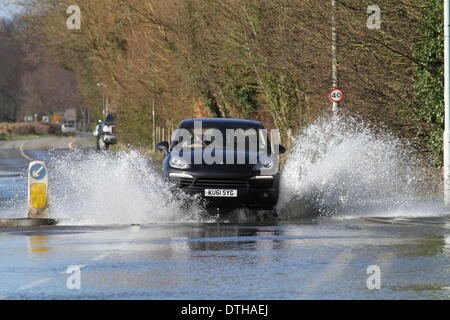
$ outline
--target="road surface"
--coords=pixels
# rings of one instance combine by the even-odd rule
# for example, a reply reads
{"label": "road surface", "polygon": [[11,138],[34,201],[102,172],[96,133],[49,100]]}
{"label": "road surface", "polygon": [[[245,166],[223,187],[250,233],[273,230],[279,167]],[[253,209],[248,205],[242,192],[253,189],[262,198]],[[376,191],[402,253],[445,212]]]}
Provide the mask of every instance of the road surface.
{"label": "road surface", "polygon": [[[102,224],[66,225],[18,229],[0,230],[0,299],[428,299],[450,299],[450,219],[449,215],[424,212],[415,216],[386,214],[372,218],[360,215],[329,217],[314,217],[262,222],[230,222],[207,220],[176,222],[165,221],[139,224],[131,223],[108,225],[107,219]],[[47,152],[48,148],[56,148],[59,154],[69,153],[78,146],[94,149],[84,138],[50,138],[30,141],[0,142],[0,181],[1,203],[0,216],[23,217],[23,200],[26,184],[23,174],[30,159],[52,161]],[[115,191],[105,177],[101,187]],[[95,215],[100,208],[94,207],[85,215]],[[133,211],[130,206],[130,212],[119,211],[125,218]]]}

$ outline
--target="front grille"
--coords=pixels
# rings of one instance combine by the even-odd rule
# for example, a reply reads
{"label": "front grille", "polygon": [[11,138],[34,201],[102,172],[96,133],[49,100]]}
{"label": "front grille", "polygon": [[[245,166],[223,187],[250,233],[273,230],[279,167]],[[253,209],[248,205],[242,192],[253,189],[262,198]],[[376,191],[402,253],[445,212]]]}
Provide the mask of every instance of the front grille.
{"label": "front grille", "polygon": [[195,187],[210,188],[247,188],[248,186],[247,180],[243,179],[210,179],[200,178],[195,181],[194,185]]}
{"label": "front grille", "polygon": [[194,181],[194,179],[190,178],[171,178],[170,181],[178,186],[182,188],[186,188],[191,186]]}
{"label": "front grille", "polygon": [[190,178],[181,178],[179,181],[179,183],[182,188],[186,188],[191,186],[194,180]]}
{"label": "front grille", "polygon": [[256,180],[250,180],[249,185],[250,183],[250,187],[258,189],[269,189],[273,187],[274,180],[267,180],[261,179],[263,180],[258,180],[254,179]]}

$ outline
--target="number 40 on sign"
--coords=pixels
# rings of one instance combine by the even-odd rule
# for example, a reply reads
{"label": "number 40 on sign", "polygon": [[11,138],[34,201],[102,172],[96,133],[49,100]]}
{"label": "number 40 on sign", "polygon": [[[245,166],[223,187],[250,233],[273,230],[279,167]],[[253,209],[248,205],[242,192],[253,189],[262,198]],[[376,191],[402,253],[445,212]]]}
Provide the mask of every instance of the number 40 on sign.
{"label": "number 40 on sign", "polygon": [[338,103],[342,101],[344,96],[342,90],[336,88],[332,90],[331,90],[329,94],[329,99],[333,102]]}

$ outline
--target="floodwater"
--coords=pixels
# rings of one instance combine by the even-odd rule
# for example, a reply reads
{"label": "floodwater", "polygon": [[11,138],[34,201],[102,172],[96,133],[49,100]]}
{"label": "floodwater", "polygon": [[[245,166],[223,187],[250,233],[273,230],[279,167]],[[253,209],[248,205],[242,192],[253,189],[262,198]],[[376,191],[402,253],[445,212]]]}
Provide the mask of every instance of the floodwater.
{"label": "floodwater", "polygon": [[[7,299],[389,299],[449,299],[450,245],[448,218],[405,219],[394,223],[369,222],[357,219],[343,220],[308,220],[285,223],[203,223],[110,227],[51,227],[36,229],[2,231],[0,241],[2,256],[0,263],[0,295]],[[381,289],[369,290],[367,284],[367,268],[372,265],[380,267]],[[80,290],[70,290],[67,285],[70,275],[65,273],[70,266],[81,266]]]}
{"label": "floodwater", "polygon": [[[286,165],[280,207],[280,219],[260,221],[245,218],[245,211],[231,218],[216,219],[204,215],[200,207],[181,208],[180,197],[172,196],[156,170],[139,153],[129,152],[113,156],[88,150],[80,152],[28,150],[27,154],[34,158],[48,161],[51,187],[51,215],[59,220],[58,226],[0,230],[0,299],[366,299],[450,299],[450,216],[437,200],[425,200],[413,196],[415,182],[421,180],[403,167],[402,175],[395,162],[401,160],[397,145],[370,138],[367,132],[353,132],[330,144],[331,148],[313,156],[323,160],[315,163],[308,154],[310,146],[303,144],[296,147]],[[26,179],[24,175],[27,162],[17,151],[0,148],[0,217],[20,218],[25,216]],[[357,175],[360,163],[364,164],[365,180],[361,182]],[[302,140],[312,142],[315,132],[327,132],[319,127]],[[357,152],[364,145],[364,155]],[[300,161],[307,166],[295,166]]]}

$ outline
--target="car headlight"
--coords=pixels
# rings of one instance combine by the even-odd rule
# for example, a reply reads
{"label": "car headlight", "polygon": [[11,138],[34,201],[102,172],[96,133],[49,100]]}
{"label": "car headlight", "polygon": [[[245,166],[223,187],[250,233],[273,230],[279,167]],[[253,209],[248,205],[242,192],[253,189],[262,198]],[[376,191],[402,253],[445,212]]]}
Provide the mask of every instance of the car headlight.
{"label": "car headlight", "polygon": [[269,170],[273,168],[274,164],[273,159],[269,157],[261,157],[258,162],[254,167],[253,169],[256,171],[265,170]]}
{"label": "car headlight", "polygon": [[175,157],[171,157],[170,161],[169,163],[172,168],[181,169],[188,169],[190,166],[190,164],[185,160],[181,158]]}

